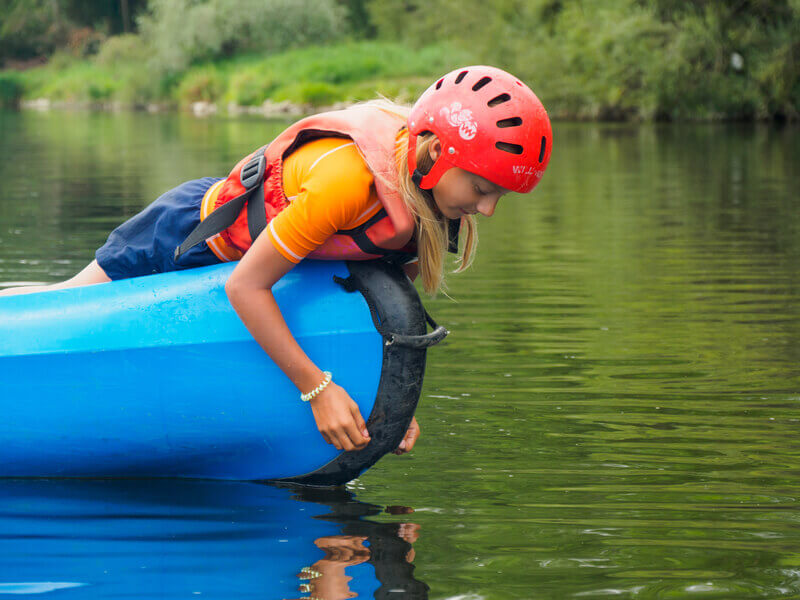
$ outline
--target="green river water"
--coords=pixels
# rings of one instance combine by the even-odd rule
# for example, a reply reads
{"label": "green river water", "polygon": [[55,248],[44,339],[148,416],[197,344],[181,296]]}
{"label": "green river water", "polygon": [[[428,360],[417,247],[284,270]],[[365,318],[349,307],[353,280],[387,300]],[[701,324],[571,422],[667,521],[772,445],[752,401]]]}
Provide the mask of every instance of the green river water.
{"label": "green river water", "polygon": [[[723,124],[645,125],[555,123],[552,161],[544,180],[532,195],[503,198],[493,218],[480,220],[480,247],[473,269],[450,277],[448,295],[425,301],[430,312],[453,333],[431,352],[418,414],[423,436],[410,456],[388,456],[348,487],[355,501],[380,507],[368,520],[392,525],[412,548],[413,576],[436,599],[687,598],[800,598],[800,136],[797,128]],[[72,275],[90,261],[110,230],[168,189],[187,179],[225,173],[245,154],[269,140],[286,124],[258,119],[200,120],[184,115],[0,112],[0,287],[20,282],[53,282]]]}

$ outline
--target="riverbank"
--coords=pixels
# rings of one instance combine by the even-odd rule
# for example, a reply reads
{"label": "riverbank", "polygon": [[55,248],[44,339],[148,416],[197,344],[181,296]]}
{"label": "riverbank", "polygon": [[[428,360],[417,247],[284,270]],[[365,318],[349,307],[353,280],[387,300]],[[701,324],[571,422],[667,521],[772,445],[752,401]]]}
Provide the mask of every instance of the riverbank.
{"label": "riverbank", "polygon": [[467,52],[444,45],[428,46],[410,55],[402,44],[365,41],[299,49],[265,57],[257,54],[245,55],[194,65],[182,73],[155,75],[142,68],[144,58],[136,48],[114,53],[100,54],[91,59],[79,60],[61,56],[44,65],[18,72],[0,71],[0,94],[4,105],[30,109],[142,110],[156,112],[185,109],[201,116],[216,114],[258,114],[266,117],[295,116],[330,107],[339,107],[381,95],[404,102],[411,102],[429,85],[432,78],[461,64],[468,64],[472,58]]}
{"label": "riverbank", "polygon": [[189,110],[201,114],[299,114],[381,95],[411,102],[435,78],[453,68],[470,64],[492,64],[510,71],[531,85],[555,119],[654,121],[800,121],[800,4],[783,0],[725,3],[690,3],[671,0],[577,0],[573,2],[499,2],[431,0],[422,11],[418,3],[374,0],[367,3],[336,0],[253,1],[247,10],[232,0],[142,0],[136,20],[127,19],[128,27],[99,27],[98,19],[73,11],[66,15],[52,9],[61,3],[47,1],[37,8],[16,0],[7,25],[0,32],[0,106],[70,107],[159,110]]}
{"label": "riverbank", "polygon": [[[149,66],[148,51],[136,36],[110,39],[96,56],[80,59],[58,53],[48,63],[20,71],[0,70],[0,106],[39,110],[186,111],[204,117],[215,115],[259,115],[267,118],[294,117],[382,96],[404,102],[413,102],[436,76],[464,64],[491,63],[480,51],[446,43],[411,50],[403,43],[380,41],[354,41],[295,49],[272,55],[246,54],[199,63],[179,72],[163,72]],[[717,74],[718,81],[704,93],[697,87],[690,96],[682,93],[677,84],[666,82],[663,91],[651,76],[645,86],[638,78],[621,79],[602,74],[598,65],[597,76],[580,83],[569,69],[555,70],[555,66],[543,64],[534,74],[518,73],[537,92],[554,120],[649,121],[797,120],[799,114],[792,99],[774,105],[759,94],[764,85],[751,84],[739,61],[741,56],[732,53],[734,75]],[[609,92],[603,92],[602,77],[608,79]]]}
{"label": "riverbank", "polygon": [[52,111],[74,111],[117,112],[135,111],[153,113],[164,113],[182,111],[189,112],[197,117],[209,117],[217,115],[237,116],[252,115],[268,118],[300,117],[325,110],[339,110],[356,103],[343,101],[328,105],[315,105],[307,103],[294,103],[289,101],[275,102],[268,100],[257,106],[244,106],[232,102],[224,105],[205,101],[197,101],[181,107],[169,102],[156,102],[127,104],[116,101],[105,102],[50,100],[46,97],[19,101],[18,109],[44,112]]}

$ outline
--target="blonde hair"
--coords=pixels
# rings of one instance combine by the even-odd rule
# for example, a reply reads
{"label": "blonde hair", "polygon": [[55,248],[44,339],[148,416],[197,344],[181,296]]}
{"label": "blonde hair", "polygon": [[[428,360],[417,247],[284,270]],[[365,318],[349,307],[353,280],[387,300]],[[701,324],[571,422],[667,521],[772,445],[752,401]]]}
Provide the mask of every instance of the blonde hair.
{"label": "blonde hair", "polygon": [[[444,271],[448,242],[448,222],[428,194],[419,189],[413,181],[408,168],[408,137],[403,135],[397,154],[397,160],[399,191],[408,209],[414,217],[416,225],[416,240],[419,263],[419,270],[423,288],[429,295],[435,295],[438,290],[444,288]],[[471,266],[477,246],[477,224],[472,214],[461,218],[460,238],[462,247],[460,256],[456,259],[457,267],[453,273],[461,272]],[[417,169],[424,174],[428,172],[434,163],[429,152],[430,144],[437,139],[433,133],[419,135],[416,149]],[[374,100],[361,104],[377,107],[406,119],[411,107],[383,99]]]}

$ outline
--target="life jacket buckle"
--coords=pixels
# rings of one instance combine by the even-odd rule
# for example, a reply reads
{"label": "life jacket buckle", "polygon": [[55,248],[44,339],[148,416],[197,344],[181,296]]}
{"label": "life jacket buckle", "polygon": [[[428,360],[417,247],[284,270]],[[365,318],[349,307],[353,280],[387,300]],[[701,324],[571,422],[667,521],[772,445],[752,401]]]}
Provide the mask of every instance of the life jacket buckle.
{"label": "life jacket buckle", "polygon": [[266,158],[263,153],[259,152],[258,155],[250,159],[242,168],[240,174],[240,181],[243,187],[247,190],[252,189],[261,183],[263,179],[266,167]]}

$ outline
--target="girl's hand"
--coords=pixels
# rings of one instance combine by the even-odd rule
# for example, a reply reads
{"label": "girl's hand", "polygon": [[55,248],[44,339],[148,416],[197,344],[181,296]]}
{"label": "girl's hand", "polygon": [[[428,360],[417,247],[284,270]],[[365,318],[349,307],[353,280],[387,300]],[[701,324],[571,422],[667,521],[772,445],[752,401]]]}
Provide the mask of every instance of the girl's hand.
{"label": "girl's hand", "polygon": [[420,429],[415,417],[412,417],[412,420],[406,433],[398,448],[393,453],[397,455],[401,455],[410,451],[415,444],[420,434]]}
{"label": "girl's hand", "polygon": [[319,395],[310,401],[311,406],[318,429],[327,443],[333,444],[338,450],[350,451],[363,449],[371,440],[364,420],[357,405],[343,388],[331,382]]}

